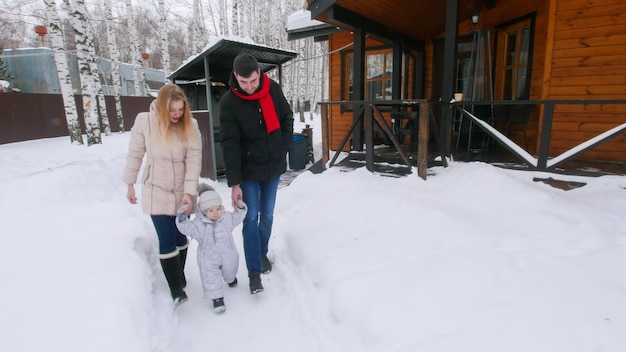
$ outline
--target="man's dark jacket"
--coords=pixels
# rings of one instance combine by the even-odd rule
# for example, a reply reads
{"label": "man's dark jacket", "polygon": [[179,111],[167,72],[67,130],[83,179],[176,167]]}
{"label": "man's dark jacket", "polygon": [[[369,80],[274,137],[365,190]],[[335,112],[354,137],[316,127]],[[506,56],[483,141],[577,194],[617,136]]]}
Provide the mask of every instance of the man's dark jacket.
{"label": "man's dark jacket", "polygon": [[[229,186],[237,185],[244,181],[268,181],[279,176],[287,170],[286,155],[293,138],[293,114],[279,84],[271,79],[270,92],[280,124],[280,128],[268,134],[261,110],[260,100],[247,100],[239,98],[230,90],[223,95],[220,100],[220,126],[221,142],[226,170],[227,181]],[[246,94],[239,86],[232,72],[229,85],[241,94]],[[261,75],[260,80],[262,85],[263,80]]]}

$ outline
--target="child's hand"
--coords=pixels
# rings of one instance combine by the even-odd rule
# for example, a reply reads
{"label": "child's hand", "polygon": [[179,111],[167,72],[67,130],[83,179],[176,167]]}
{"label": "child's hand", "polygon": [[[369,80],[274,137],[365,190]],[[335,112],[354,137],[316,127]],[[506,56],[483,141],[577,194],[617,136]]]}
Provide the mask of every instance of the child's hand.
{"label": "child's hand", "polygon": [[178,213],[177,218],[177,220],[179,223],[184,221],[188,219],[188,215],[185,214],[181,212],[182,213]]}
{"label": "child's hand", "polygon": [[246,206],[246,204],[240,199],[238,199],[237,203],[237,207],[240,209],[244,209]]}
{"label": "child's hand", "polygon": [[179,208],[178,211],[177,220],[178,222],[182,222],[188,219],[188,215],[184,213],[187,210],[188,206],[189,205],[185,204]]}

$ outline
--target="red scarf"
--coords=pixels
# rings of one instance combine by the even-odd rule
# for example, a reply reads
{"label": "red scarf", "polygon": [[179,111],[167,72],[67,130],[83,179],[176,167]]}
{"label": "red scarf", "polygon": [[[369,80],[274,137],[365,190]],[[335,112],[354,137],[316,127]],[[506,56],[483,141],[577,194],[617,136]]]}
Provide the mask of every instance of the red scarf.
{"label": "red scarf", "polygon": [[238,97],[245,100],[260,100],[261,109],[266,126],[266,129],[268,134],[275,130],[280,128],[280,125],[276,111],[270,92],[270,87],[271,83],[267,74],[264,74],[260,91],[250,95],[245,95],[240,93],[235,89],[231,87],[231,91]]}

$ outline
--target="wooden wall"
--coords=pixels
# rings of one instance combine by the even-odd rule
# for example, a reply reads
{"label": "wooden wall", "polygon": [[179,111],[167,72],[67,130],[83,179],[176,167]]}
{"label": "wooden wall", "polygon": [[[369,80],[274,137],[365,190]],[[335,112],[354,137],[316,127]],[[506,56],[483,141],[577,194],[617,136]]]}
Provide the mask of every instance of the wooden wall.
{"label": "wooden wall", "polygon": [[[626,0],[554,0],[553,10],[554,14],[553,42],[546,83],[544,99],[609,99],[622,100],[626,99]],[[626,105],[562,105],[555,109],[551,148],[551,155],[557,155],[580,143],[612,128],[626,121]],[[584,154],[583,157],[588,159],[622,161],[626,160],[626,136],[622,135]]]}
{"label": "wooden wall", "polygon": [[[526,17],[534,18],[534,30],[530,92],[530,100],[559,100],[626,99],[626,0],[511,0],[506,2],[496,2],[494,9],[481,12],[477,28],[496,28]],[[558,105],[555,110],[550,155],[556,156],[581,143],[626,121],[626,105]],[[350,32],[330,35],[329,45],[330,55],[330,101],[341,100],[341,53],[335,51],[348,45],[354,40]],[[626,161],[626,136],[622,135],[584,154],[583,158],[595,160]],[[352,112],[341,113],[337,105],[330,109],[331,115],[329,140],[332,149],[336,149],[352,122]],[[531,153],[536,153],[540,135],[543,109],[536,109],[527,129]],[[425,98],[431,99],[433,67],[433,40],[426,43],[424,86]],[[459,36],[469,34],[475,28],[468,19],[459,24]],[[367,38],[366,46],[378,46],[382,43]],[[522,133],[512,134],[513,139],[522,145]],[[444,38],[444,32],[436,38]]]}
{"label": "wooden wall", "polygon": [[[354,50],[353,45],[354,37],[352,33],[343,32],[337,34],[331,35],[329,39],[329,52],[331,53],[329,59],[329,73],[330,77],[329,96],[329,101],[341,101],[341,84],[342,80],[341,57],[343,51]],[[330,117],[329,130],[329,134],[330,148],[334,150],[338,149],[341,142],[353,122],[353,112],[349,111],[341,112],[341,107],[338,105],[331,105],[329,112]],[[371,47],[377,47],[387,45],[371,38],[366,38],[366,46]],[[344,148],[344,151],[349,151],[349,142]]]}
{"label": "wooden wall", "polygon": [[[0,120],[2,124],[0,131],[0,144],[10,143],[45,138],[69,136],[63,103],[62,94],[11,93],[1,93],[0,98]],[[148,111],[150,104],[154,99],[153,97],[144,97],[122,96],[121,100],[124,123],[124,130],[130,130],[138,113],[144,111]],[[112,132],[120,132],[116,114],[115,101],[113,96],[105,96],[105,100],[110,127]],[[84,134],[85,126],[83,116],[82,96],[74,95],[79,123]],[[105,133],[101,125],[101,132]]]}

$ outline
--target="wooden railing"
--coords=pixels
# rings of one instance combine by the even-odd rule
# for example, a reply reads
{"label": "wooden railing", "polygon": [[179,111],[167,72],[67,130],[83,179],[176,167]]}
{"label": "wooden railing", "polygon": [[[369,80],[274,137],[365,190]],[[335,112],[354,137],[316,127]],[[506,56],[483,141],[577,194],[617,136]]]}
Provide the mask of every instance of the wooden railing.
{"label": "wooden railing", "polygon": [[[482,101],[470,102],[466,101],[450,103],[458,112],[467,117],[481,129],[532,169],[540,171],[549,171],[559,165],[610,140],[626,131],[626,122],[621,124],[590,139],[582,142],[557,156],[549,158],[550,143],[552,134],[554,111],[556,105],[611,105],[615,104],[626,105],[626,100],[532,100],[526,101],[517,100],[513,101]],[[474,105],[536,105],[543,106],[543,111],[541,129],[541,134],[538,141],[538,152],[536,158],[518,145],[484,119],[469,112],[467,108]]]}
{"label": "wooden railing", "polygon": [[351,126],[345,134],[330,163],[329,168],[334,165],[339,155],[358,126],[363,125],[365,152],[365,165],[368,170],[374,171],[374,131],[375,125],[381,128],[396,150],[407,167],[411,168],[412,166],[402,149],[399,142],[384,118],[379,107],[388,107],[398,110],[419,107],[418,129],[417,169],[419,178],[426,179],[427,167],[430,111],[430,103],[426,100],[391,100],[389,101],[349,101],[325,102],[319,103],[321,107],[322,147],[322,159],[325,166],[328,162],[330,149],[329,145],[328,112],[328,107],[332,105],[349,105],[358,112]]}
{"label": "wooden railing", "polygon": [[[610,140],[626,131],[626,122],[620,124],[613,128],[579,144],[557,156],[549,159],[550,144],[553,126],[554,110],[556,105],[611,105],[615,104],[626,105],[626,100],[565,100],[493,101],[431,102],[421,99],[413,100],[377,101],[329,101],[320,103],[322,116],[322,158],[324,166],[328,163],[330,150],[329,129],[329,107],[335,105],[351,106],[356,113],[352,124],[344,136],[328,166],[332,167],[351,136],[355,133],[357,126],[363,126],[366,168],[374,172],[374,151],[373,138],[375,125],[379,126],[392,143],[405,164],[411,166],[399,143],[382,115],[380,108],[385,107],[394,111],[419,107],[418,152],[418,174],[421,178],[426,179],[426,174],[428,151],[429,129],[436,128],[431,112],[431,107],[445,106],[456,109],[460,114],[471,119],[473,123],[527,165],[531,170],[550,171],[559,165]],[[533,156],[488,122],[484,120],[484,116],[477,116],[467,109],[473,105],[539,105],[543,107],[541,115],[541,133],[538,140],[537,156]],[[450,146],[444,146],[437,140],[439,151],[450,150]],[[441,154],[442,163],[447,167],[447,158]],[[449,131],[444,133],[453,133]]]}

